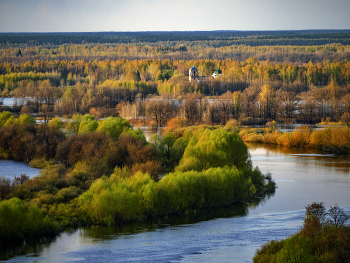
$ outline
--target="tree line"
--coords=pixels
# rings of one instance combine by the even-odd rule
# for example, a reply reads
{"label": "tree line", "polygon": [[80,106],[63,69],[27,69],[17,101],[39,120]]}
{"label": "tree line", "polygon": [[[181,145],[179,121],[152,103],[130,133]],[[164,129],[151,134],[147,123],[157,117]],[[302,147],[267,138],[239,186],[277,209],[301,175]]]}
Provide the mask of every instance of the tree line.
{"label": "tree line", "polygon": [[283,45],[282,43],[269,46],[263,45],[258,46],[230,44],[223,46],[217,46],[213,41],[197,42],[174,42],[170,41],[153,45],[132,44],[126,45],[98,44],[72,45],[46,46],[9,47],[0,49],[0,62],[15,63],[23,63],[29,60],[34,61],[38,60],[42,61],[49,60],[67,60],[69,61],[82,60],[86,61],[111,59],[109,60],[127,59],[131,60],[136,59],[169,59],[174,60],[207,59],[233,59],[243,61],[253,56],[262,61],[268,60],[271,62],[307,63],[311,61],[314,63],[320,63],[328,60],[335,61],[349,59],[349,45],[332,44],[318,45],[301,45],[300,43],[296,45]]}
{"label": "tree line", "polygon": [[243,141],[247,142],[251,142],[273,144],[289,147],[310,147],[327,152],[332,152],[338,154],[343,154],[348,155],[350,152],[350,129],[348,126],[332,127],[328,127],[323,129],[317,130],[307,126],[303,126],[294,130],[295,131],[282,133],[273,128],[273,124],[270,123],[271,127],[259,129],[255,128],[246,128],[241,130],[239,134]]}
{"label": "tree line", "polygon": [[70,44],[99,43],[155,43],[168,41],[173,42],[187,41],[191,42],[206,41],[215,41],[222,45],[222,42],[226,40],[231,44],[248,44],[253,46],[264,45],[321,45],[331,43],[349,44],[350,35],[348,30],[310,30],[288,31],[208,31],[152,32],[105,32],[65,33],[65,32],[53,34],[54,33],[6,33],[0,34],[0,45],[6,46],[21,45],[55,45]]}
{"label": "tree line", "polygon": [[180,60],[173,61],[169,60],[155,60],[151,59],[141,60],[127,60],[123,59],[113,61],[109,60],[86,62],[82,60],[78,61],[59,61],[55,60],[45,61],[28,61],[24,63],[17,64],[9,63],[0,63],[0,90],[7,88],[11,90],[16,87],[18,82],[25,79],[32,80],[52,79],[53,84],[57,85],[54,80],[58,79],[63,82],[62,85],[73,85],[78,82],[91,83],[96,84],[110,79],[122,81],[125,80],[133,80],[164,81],[172,78],[171,83],[175,83],[182,80],[180,76],[184,77],[188,76],[188,70],[195,64],[199,75],[208,76],[218,69],[222,70],[224,80],[229,82],[240,81],[246,81],[250,83],[256,80],[261,82],[276,81],[283,83],[292,83],[297,81],[309,85],[322,86],[327,85],[332,81],[339,85],[347,85],[350,81],[349,73],[350,69],[350,64],[347,60],[334,62],[326,61],[322,63],[315,64],[311,62],[301,65],[296,65],[289,63],[275,63],[273,64],[268,61],[260,61],[253,57],[241,62],[233,59],[223,60],[190,60],[186,61]]}

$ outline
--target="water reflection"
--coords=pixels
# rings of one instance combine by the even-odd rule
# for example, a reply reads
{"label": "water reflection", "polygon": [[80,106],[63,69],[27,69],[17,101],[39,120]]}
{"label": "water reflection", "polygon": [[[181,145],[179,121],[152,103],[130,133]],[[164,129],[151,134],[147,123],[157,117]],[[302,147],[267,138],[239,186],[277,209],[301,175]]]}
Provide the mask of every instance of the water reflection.
{"label": "water reflection", "polygon": [[[152,221],[144,223],[135,223],[112,226],[108,227],[100,226],[94,226],[82,228],[80,230],[80,235],[85,238],[90,238],[92,243],[98,242],[102,240],[113,240],[120,237],[125,237],[125,235],[131,235],[148,232],[160,229],[169,227],[170,226],[175,227],[177,226],[194,224],[199,222],[211,220],[217,218],[226,218],[246,216],[248,212],[248,205],[238,204],[228,207],[220,208],[216,208],[208,210],[199,211],[196,213],[183,216],[174,216],[163,219],[159,219]],[[254,205],[258,205],[257,203],[261,201],[257,198],[254,202]]]}
{"label": "water reflection", "polygon": [[[57,239],[45,239],[38,241],[34,241],[30,243],[24,243],[19,246],[6,246],[1,243],[0,261],[9,260],[8,262],[30,262],[34,257],[36,261],[44,260],[47,256],[47,254],[51,254],[50,262],[61,262],[68,261],[68,258],[55,255],[55,253],[59,254],[63,252],[67,253],[70,251],[79,250],[82,239],[85,245],[90,244],[97,244],[121,238],[124,238],[129,235],[135,235],[167,228],[193,224],[204,221],[208,221],[217,218],[226,218],[247,216],[248,210],[248,205],[237,204],[229,207],[211,209],[211,210],[198,211],[197,213],[184,216],[174,216],[164,219],[159,219],[141,223],[132,223],[107,227],[105,226],[91,226],[82,228],[61,234]],[[256,206],[260,199],[253,201]],[[63,240],[67,240],[68,243],[65,246]],[[70,259],[78,259],[74,257]],[[10,260],[11,258],[15,261]]]}
{"label": "water reflection", "polygon": [[13,245],[4,243],[0,244],[1,249],[0,250],[0,261],[7,260],[14,257],[15,256],[19,256],[23,255],[31,257],[39,257],[45,247],[48,247],[57,239],[54,238],[50,239],[44,239],[33,241],[29,243],[24,242],[20,245]]}
{"label": "water reflection", "polygon": [[258,197],[254,199],[248,203],[247,204],[248,212],[255,209],[256,208],[260,206],[264,206],[269,200],[275,196],[275,192],[271,192],[273,193],[268,193],[262,196]]}
{"label": "water reflection", "polygon": [[251,151],[259,152],[260,149],[263,152],[268,156],[275,155],[273,156],[284,155],[288,155],[294,158],[298,165],[307,166],[333,167],[334,172],[341,172],[345,174],[350,174],[350,160],[349,156],[342,156],[334,154],[327,153],[317,149],[312,148],[300,147],[285,147],[280,145],[272,144],[266,144],[252,143],[246,142],[246,144]]}
{"label": "water reflection", "polygon": [[313,148],[299,147],[286,147],[281,145],[275,144],[266,144],[249,142],[245,142],[246,146],[247,145],[250,150],[254,150],[261,149],[268,154],[270,152],[278,153],[291,154],[322,154],[323,152]]}
{"label": "water reflection", "polygon": [[154,135],[155,134],[161,135],[164,128],[165,127],[149,126],[143,126],[137,127],[139,126],[134,126],[135,130],[136,129],[138,128],[142,130],[145,135],[147,141],[149,141],[150,137]]}
{"label": "water reflection", "polygon": [[324,201],[327,206],[336,205],[349,205],[348,193],[350,189],[350,157],[333,155],[313,149],[285,147],[277,145],[268,145],[247,143],[252,159],[253,165],[258,167],[263,173],[272,172],[272,177],[277,183],[277,188],[275,197],[270,200],[266,204],[262,204],[255,208],[250,210],[250,214],[274,213],[275,212],[303,210],[306,205],[316,201]]}

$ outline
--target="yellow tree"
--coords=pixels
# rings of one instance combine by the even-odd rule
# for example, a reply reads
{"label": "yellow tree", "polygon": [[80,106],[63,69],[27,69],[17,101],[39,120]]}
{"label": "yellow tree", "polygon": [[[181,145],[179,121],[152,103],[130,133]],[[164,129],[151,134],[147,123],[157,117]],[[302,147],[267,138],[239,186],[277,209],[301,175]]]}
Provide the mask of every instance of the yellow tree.
{"label": "yellow tree", "polygon": [[261,87],[261,91],[259,94],[260,104],[261,112],[261,116],[265,119],[270,118],[274,118],[275,100],[275,89],[273,88],[269,85],[265,85]]}

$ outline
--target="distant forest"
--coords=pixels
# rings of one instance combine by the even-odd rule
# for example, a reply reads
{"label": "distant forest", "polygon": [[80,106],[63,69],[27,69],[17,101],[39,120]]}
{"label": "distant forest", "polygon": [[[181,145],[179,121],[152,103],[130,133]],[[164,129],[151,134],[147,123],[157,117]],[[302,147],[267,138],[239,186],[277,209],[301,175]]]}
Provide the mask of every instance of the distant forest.
{"label": "distant forest", "polygon": [[218,47],[233,45],[265,46],[282,45],[323,45],[336,43],[346,45],[350,45],[350,30],[292,30],[290,31],[157,31],[135,32],[99,32],[71,33],[67,32],[57,33],[0,33],[0,46],[4,47],[15,46],[61,45],[66,44],[135,44],[139,45],[148,44],[156,44],[162,42],[167,46],[166,44],[172,45],[172,42],[187,42],[187,45],[192,46],[190,42],[209,41],[211,46]]}

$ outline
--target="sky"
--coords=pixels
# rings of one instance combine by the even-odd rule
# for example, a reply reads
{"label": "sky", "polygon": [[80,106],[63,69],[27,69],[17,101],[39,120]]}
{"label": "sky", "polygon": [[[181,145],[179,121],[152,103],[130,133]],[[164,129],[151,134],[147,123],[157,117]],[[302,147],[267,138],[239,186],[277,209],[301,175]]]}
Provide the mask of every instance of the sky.
{"label": "sky", "polygon": [[350,29],[350,0],[223,0],[219,1],[213,0],[175,0],[169,1],[161,0],[47,0],[0,0],[0,32],[86,32],[109,31],[201,31],[224,30],[292,30],[315,29]]}

